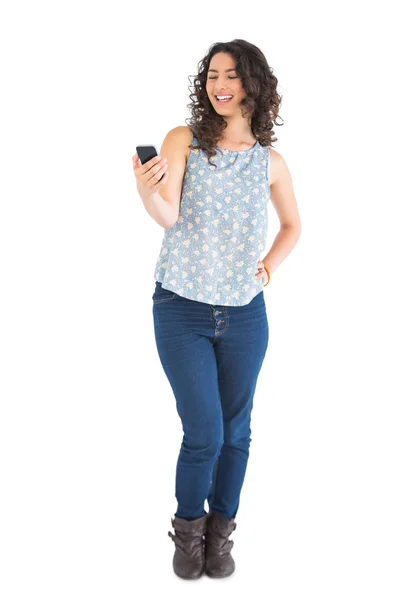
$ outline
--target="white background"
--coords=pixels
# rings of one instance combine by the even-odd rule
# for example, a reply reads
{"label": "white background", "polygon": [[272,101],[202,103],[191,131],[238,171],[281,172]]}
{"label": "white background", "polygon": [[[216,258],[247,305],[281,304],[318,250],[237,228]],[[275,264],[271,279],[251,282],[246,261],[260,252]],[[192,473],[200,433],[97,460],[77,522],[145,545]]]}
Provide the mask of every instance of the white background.
{"label": "white background", "polygon": [[[1,150],[0,281],[1,285],[0,544],[0,594],[3,600],[36,598],[64,600],[155,598],[251,597],[275,600],[399,599],[400,530],[399,453],[399,170],[399,131],[396,48],[397,26],[389,2],[341,2],[188,3],[80,2],[8,2],[1,10]],[[234,532],[236,573],[226,580],[181,581],[172,571],[173,542],[166,536],[176,507],[173,478],[182,435],[172,391],[162,369],[155,345],[152,314],[153,272],[164,231],[146,213],[136,189],[131,160],[137,144],[155,144],[159,150],[166,133],[188,118],[189,79],[212,43],[244,38],[262,50],[279,81],[284,126],[275,128],[275,149],[283,155],[291,172],[302,221],[302,237],[293,251],[277,270],[265,293],[270,330],[269,345],[256,391],[249,464]],[[271,204],[267,252],[280,226]]]}

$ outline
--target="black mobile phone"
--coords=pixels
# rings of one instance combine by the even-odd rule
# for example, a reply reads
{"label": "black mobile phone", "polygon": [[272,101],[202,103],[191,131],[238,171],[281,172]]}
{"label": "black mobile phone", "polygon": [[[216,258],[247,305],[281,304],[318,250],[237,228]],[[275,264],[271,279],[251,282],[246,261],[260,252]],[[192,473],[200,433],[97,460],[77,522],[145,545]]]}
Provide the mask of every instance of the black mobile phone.
{"label": "black mobile phone", "polygon": [[153,145],[140,145],[135,147],[141,162],[143,166],[143,164],[144,164],[153,158],[158,155],[158,153],[155,146]]}
{"label": "black mobile phone", "polygon": [[[144,164],[153,158],[158,155],[157,148],[153,145],[140,145],[135,147],[141,162],[143,166],[143,164]],[[163,174],[158,181],[162,180],[165,174],[164,172]]]}

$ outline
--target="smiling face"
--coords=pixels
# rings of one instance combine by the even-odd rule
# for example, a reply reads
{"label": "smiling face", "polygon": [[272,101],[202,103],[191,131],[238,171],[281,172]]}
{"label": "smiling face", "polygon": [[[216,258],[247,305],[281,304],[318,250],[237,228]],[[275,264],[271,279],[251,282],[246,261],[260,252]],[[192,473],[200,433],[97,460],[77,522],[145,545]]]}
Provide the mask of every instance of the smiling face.
{"label": "smiling face", "polygon": [[[239,104],[246,94],[242,86],[240,78],[235,70],[235,60],[230,54],[219,52],[213,56],[210,62],[207,75],[206,90],[210,101],[217,113],[226,116],[232,115],[240,112]],[[225,102],[223,98],[220,102],[216,96],[231,96],[231,98]]]}

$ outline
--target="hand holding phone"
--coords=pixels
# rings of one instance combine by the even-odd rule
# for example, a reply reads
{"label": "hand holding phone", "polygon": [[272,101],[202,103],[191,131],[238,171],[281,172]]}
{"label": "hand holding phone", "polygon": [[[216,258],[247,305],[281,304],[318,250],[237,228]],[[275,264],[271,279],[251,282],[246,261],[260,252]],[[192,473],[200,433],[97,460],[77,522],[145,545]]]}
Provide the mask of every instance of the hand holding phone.
{"label": "hand holding phone", "polygon": [[134,173],[137,181],[138,192],[146,190],[155,193],[168,181],[167,160],[158,155],[155,145],[150,145],[148,146],[136,146],[137,153],[132,157]]}

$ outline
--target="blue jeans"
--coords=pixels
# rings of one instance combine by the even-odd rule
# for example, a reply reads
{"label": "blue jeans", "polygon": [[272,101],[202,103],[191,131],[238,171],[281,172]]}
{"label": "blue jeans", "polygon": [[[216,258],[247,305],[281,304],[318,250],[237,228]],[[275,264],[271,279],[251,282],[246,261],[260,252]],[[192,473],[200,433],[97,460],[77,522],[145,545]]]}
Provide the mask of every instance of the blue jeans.
{"label": "blue jeans", "polygon": [[190,520],[197,519],[205,514],[204,505],[206,499],[210,510],[228,519],[235,518],[239,505],[239,500],[248,461],[251,438],[250,420],[257,379],[267,350],[269,331],[263,291],[259,292],[250,303],[244,306],[213,305],[188,299],[161,287],[157,280],[152,298],[155,338],[160,361],[174,393],[177,411],[182,423],[183,437],[177,462],[175,495],[178,503],[175,516]]}

